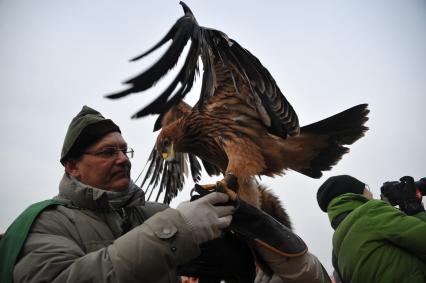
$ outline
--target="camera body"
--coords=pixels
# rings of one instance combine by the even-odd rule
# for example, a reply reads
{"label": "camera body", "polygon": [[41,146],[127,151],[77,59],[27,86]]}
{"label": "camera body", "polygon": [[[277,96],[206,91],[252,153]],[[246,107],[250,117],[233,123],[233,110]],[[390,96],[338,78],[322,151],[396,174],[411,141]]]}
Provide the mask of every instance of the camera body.
{"label": "camera body", "polygon": [[392,181],[383,183],[381,190],[381,199],[389,203],[393,206],[399,205],[400,206],[409,198],[415,199],[413,197],[408,195],[407,186],[410,186],[412,190],[415,190],[415,198],[420,204],[422,200],[422,196],[426,195],[426,178],[422,178],[419,180],[414,182],[413,177],[401,177],[400,181]]}

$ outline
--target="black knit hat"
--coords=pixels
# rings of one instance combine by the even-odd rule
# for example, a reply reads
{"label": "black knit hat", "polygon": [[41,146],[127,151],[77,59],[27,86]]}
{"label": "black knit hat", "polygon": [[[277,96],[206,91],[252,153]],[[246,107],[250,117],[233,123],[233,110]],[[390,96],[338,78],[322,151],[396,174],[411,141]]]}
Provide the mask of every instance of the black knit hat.
{"label": "black knit hat", "polygon": [[85,149],[93,144],[108,133],[113,132],[121,132],[118,126],[110,119],[106,119],[97,111],[87,106],[83,106],[82,110],[77,115],[70,123],[63,145],[60,161],[63,165],[66,159],[72,157],[79,157]]}
{"label": "black knit hat", "polygon": [[365,188],[365,183],[364,183],[353,177],[348,175],[341,175],[337,176],[334,176],[327,179],[320,187],[317,193],[317,200],[320,207],[322,211],[327,212],[328,205],[332,199],[343,194],[347,193],[351,193],[362,194]]}

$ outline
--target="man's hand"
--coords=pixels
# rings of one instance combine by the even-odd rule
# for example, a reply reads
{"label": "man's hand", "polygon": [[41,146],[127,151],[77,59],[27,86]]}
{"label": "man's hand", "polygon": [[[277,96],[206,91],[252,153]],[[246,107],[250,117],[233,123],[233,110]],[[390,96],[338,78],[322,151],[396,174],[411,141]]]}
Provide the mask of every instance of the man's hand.
{"label": "man's hand", "polygon": [[232,219],[232,215],[235,209],[233,206],[215,206],[215,204],[226,203],[229,199],[228,195],[221,193],[214,192],[191,202],[184,202],[178,205],[177,209],[191,228],[195,242],[200,244],[218,237],[221,235],[222,229],[227,228],[230,224]]}

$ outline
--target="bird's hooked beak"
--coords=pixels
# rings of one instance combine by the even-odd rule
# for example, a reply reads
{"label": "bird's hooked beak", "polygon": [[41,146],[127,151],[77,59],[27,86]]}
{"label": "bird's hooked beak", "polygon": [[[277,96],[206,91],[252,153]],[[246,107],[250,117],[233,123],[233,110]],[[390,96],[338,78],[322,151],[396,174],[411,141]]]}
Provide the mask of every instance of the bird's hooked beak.
{"label": "bird's hooked beak", "polygon": [[169,146],[164,149],[166,150],[162,152],[162,156],[165,161],[173,161],[175,158],[175,154],[174,145],[172,142]]}

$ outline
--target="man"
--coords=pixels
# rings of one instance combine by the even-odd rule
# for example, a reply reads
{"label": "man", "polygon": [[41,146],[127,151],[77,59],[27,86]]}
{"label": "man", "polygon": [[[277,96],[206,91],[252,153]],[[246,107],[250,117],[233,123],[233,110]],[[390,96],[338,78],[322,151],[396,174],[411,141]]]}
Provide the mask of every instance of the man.
{"label": "man", "polygon": [[[363,282],[382,282],[386,283],[399,282],[426,282],[426,242],[424,238],[426,234],[425,212],[422,206],[414,204],[410,207],[417,207],[410,216],[385,202],[378,200],[374,200],[372,195],[364,183],[348,175],[333,176],[322,184],[317,193],[318,204],[323,211],[328,213],[331,224],[335,231],[333,238],[333,263],[343,282]],[[406,200],[412,200],[416,190],[407,189]]]}
{"label": "man", "polygon": [[222,229],[229,226],[234,208],[230,206],[213,206],[228,201],[228,196],[220,193],[213,193],[194,202],[184,202],[175,209],[168,208],[160,204],[145,202],[144,193],[130,179],[130,158],[134,151],[127,146],[118,126],[91,108],[84,106],[80,113],[72,120],[65,138],[60,161],[66,169],[59,186],[59,195],[54,198],[64,204],[46,208],[34,222],[17,260],[13,273],[13,282],[176,282],[176,267],[200,255],[199,245],[220,236]]}

